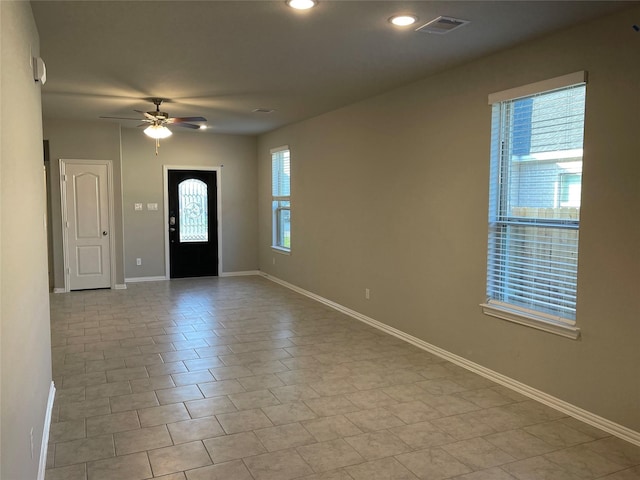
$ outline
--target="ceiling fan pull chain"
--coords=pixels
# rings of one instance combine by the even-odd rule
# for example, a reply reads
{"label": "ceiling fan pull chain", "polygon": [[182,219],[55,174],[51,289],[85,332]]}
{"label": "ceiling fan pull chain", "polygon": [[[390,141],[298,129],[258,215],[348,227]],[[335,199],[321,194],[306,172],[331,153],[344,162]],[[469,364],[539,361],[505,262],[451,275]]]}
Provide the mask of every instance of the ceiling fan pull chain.
{"label": "ceiling fan pull chain", "polygon": [[156,139],[156,146],[155,153],[156,157],[158,155],[159,145],[159,139]]}

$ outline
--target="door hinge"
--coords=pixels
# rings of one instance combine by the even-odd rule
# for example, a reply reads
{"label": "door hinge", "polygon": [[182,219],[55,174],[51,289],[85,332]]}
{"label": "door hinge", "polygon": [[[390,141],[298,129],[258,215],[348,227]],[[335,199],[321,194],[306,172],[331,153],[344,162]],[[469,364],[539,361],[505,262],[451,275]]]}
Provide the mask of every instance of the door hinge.
{"label": "door hinge", "polygon": [[62,181],[65,182],[67,181],[67,176],[68,175],[64,174],[62,176]]}

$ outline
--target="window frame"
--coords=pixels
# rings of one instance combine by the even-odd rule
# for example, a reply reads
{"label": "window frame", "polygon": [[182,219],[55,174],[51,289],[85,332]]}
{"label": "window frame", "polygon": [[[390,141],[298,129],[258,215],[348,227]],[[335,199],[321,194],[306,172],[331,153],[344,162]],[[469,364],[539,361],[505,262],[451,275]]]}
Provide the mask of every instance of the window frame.
{"label": "window frame", "polygon": [[[290,182],[291,156],[291,151],[288,145],[285,145],[270,149],[271,159],[271,193],[272,199],[271,203],[272,213],[272,239],[271,248],[275,251],[285,254],[290,254],[291,250],[291,231],[289,227],[289,246],[285,245],[284,236],[282,229],[282,217],[287,211],[289,215],[289,219],[291,219],[291,186]],[[279,162],[281,161],[279,154],[284,152],[288,153],[289,168],[288,187],[289,195],[284,195],[279,191],[275,191],[274,187],[276,183],[275,176],[280,170]]]}
{"label": "window frame", "polygon": [[[548,218],[543,222],[535,218],[517,217],[511,212],[505,215],[506,209],[501,208],[507,200],[509,185],[505,180],[511,166],[503,149],[502,133],[505,123],[503,102],[510,102],[521,98],[587,83],[587,73],[582,71],[488,95],[489,103],[492,107],[492,124],[491,167],[489,215],[489,240],[487,250],[487,276],[485,285],[487,289],[487,300],[480,305],[484,314],[573,339],[580,338],[580,330],[576,325],[576,320],[508,303],[491,297],[491,293],[495,293],[493,274],[497,264],[497,258],[504,254],[505,244],[511,237],[503,232],[513,226],[532,226],[536,227],[579,231],[579,219]],[[500,278],[503,279],[509,274],[507,269]],[[576,257],[579,246],[576,242]],[[557,199],[560,203],[560,191]]]}

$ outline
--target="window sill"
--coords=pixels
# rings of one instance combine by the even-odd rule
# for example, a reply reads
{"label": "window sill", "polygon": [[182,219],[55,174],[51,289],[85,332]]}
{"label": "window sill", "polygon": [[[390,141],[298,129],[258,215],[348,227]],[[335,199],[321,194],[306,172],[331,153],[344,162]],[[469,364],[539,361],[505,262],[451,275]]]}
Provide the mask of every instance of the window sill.
{"label": "window sill", "polygon": [[291,254],[291,250],[286,248],[275,246],[271,246],[272,250],[277,253],[279,253],[285,255],[289,255]]}
{"label": "window sill", "polygon": [[580,337],[580,329],[574,326],[570,325],[545,317],[536,315],[530,312],[525,313],[516,309],[512,309],[505,305],[498,305],[490,303],[485,303],[480,305],[484,314],[544,331],[576,340]]}

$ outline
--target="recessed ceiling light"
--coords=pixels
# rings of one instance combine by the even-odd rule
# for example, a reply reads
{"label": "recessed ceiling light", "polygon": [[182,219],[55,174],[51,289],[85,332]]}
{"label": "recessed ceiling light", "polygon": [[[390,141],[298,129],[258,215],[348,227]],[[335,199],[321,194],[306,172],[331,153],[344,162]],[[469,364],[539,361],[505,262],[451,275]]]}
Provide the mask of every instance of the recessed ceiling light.
{"label": "recessed ceiling light", "polygon": [[274,112],[275,111],[274,109],[264,108],[257,108],[251,111],[254,113],[258,113],[269,114]]}
{"label": "recessed ceiling light", "polygon": [[316,6],[318,2],[317,0],[286,0],[285,4],[286,3],[289,7],[300,10],[306,10],[312,8]]}
{"label": "recessed ceiling light", "polygon": [[389,22],[396,26],[408,26],[413,24],[417,22],[417,17],[413,15],[409,15],[403,14],[405,15],[397,15],[389,18]]}

